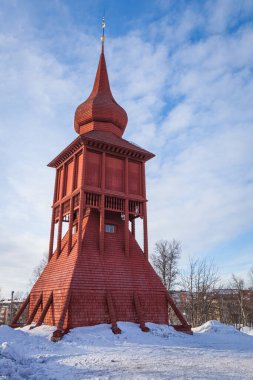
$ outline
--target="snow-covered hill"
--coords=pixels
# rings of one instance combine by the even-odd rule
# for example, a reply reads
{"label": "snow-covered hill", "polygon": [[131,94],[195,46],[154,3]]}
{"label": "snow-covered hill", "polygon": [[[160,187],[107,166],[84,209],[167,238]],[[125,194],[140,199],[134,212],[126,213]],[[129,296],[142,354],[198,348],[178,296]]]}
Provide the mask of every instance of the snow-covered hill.
{"label": "snow-covered hill", "polygon": [[32,379],[36,380],[59,379],[73,380],[82,379],[225,379],[253,379],[253,336],[238,332],[233,327],[220,324],[216,321],[210,321],[200,327],[193,330],[195,335],[191,336],[176,332],[172,327],[152,324],[147,324],[152,330],[148,333],[143,333],[134,323],[118,323],[123,333],[119,335],[113,335],[108,325],[102,325],[74,329],[58,343],[50,342],[50,336],[55,328],[44,326],[31,330],[27,328],[14,330],[6,326],[0,326],[0,379]]}

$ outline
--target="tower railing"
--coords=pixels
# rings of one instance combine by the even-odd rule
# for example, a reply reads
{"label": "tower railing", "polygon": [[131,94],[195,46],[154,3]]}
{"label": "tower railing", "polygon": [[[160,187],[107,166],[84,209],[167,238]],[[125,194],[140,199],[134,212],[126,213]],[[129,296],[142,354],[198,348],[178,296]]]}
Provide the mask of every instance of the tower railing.
{"label": "tower railing", "polygon": [[105,209],[114,211],[118,211],[123,212],[124,210],[124,204],[125,200],[121,198],[110,196],[105,196]]}

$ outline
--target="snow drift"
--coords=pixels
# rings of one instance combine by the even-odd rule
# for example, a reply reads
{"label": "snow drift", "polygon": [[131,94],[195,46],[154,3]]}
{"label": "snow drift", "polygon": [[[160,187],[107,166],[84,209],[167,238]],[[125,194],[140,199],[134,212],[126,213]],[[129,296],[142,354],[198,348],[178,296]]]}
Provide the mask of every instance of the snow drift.
{"label": "snow drift", "polygon": [[0,326],[0,379],[9,379],[18,380],[23,379],[44,380],[51,379],[55,380],[65,378],[69,380],[84,379],[169,379],[209,379],[252,379],[253,369],[252,357],[253,351],[253,336],[238,332],[232,327],[221,324],[216,321],[210,321],[196,329],[193,336],[177,332],[171,327],[165,325],[147,324],[150,329],[148,333],[143,333],[135,323],[118,322],[123,334],[113,335],[109,325],[104,324],[91,327],[82,327],[71,330],[59,343],[50,342],[54,327],[44,325],[30,331],[28,327],[14,330],[6,326]]}

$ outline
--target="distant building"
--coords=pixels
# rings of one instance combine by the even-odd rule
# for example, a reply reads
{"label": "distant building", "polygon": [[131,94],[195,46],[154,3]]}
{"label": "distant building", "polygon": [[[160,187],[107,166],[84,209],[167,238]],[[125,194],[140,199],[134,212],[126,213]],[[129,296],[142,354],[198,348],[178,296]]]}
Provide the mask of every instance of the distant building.
{"label": "distant building", "polygon": [[[192,293],[185,290],[172,290],[170,293],[174,301],[185,317],[192,323],[192,315],[198,313],[205,313],[202,316],[203,322],[208,320],[215,319],[223,323],[232,324],[239,328],[241,326],[246,324],[249,326],[253,325],[253,289],[227,289],[215,289],[205,295],[195,292]],[[200,302],[201,306],[197,303]],[[204,305],[205,302],[206,308]]]}
{"label": "distant building", "polygon": [[[6,299],[4,300],[0,300],[0,325],[7,324],[7,325],[12,323],[11,322],[18,309],[20,308],[24,301],[22,300],[16,300]],[[27,317],[27,309],[22,316],[20,323],[21,321],[21,323],[25,321]]]}

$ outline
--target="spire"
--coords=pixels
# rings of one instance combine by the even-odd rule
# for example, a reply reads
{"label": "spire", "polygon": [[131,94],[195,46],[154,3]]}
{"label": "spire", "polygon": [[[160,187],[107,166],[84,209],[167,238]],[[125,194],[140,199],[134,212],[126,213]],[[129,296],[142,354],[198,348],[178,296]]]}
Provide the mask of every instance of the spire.
{"label": "spire", "polygon": [[94,129],[113,132],[117,135],[122,136],[127,123],[127,115],[125,111],[115,100],[111,92],[104,53],[104,45],[105,35],[104,37],[105,21],[103,17],[102,26],[103,32],[101,38],[102,44],[100,57],[95,80],[92,91],[88,99],[78,106],[76,110],[74,123],[75,129],[78,134],[82,134]]}
{"label": "spire", "polygon": [[106,26],[105,19],[103,16],[102,23],[102,34],[101,38],[102,44],[102,54],[104,51],[104,47],[105,35],[104,31]]}

